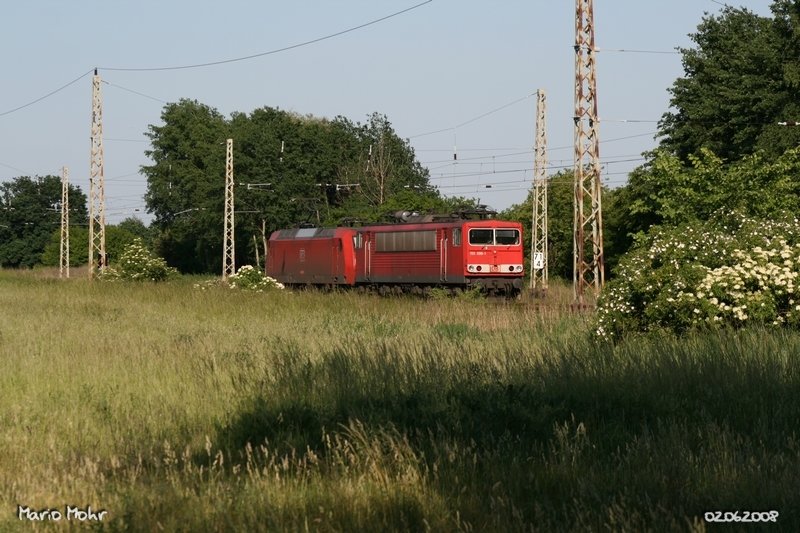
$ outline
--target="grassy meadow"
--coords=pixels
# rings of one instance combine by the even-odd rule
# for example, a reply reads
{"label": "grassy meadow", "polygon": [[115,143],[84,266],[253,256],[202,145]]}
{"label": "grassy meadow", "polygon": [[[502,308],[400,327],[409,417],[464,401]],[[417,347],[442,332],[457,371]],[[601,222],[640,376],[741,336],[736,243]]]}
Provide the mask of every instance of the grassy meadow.
{"label": "grassy meadow", "polygon": [[800,531],[800,334],[794,332],[730,331],[674,337],[662,335],[634,338],[614,346],[593,341],[588,318],[545,306],[452,299],[384,298],[353,293],[281,292],[250,294],[221,288],[195,289],[191,278],[167,284],[90,283],[82,278],[62,281],[30,273],[0,272],[0,531],[83,529],[87,522],[18,520],[18,504],[37,510],[89,505],[108,514],[91,526],[101,531],[700,531],[716,527],[703,521],[705,511],[779,511],[778,521],[763,529]]}

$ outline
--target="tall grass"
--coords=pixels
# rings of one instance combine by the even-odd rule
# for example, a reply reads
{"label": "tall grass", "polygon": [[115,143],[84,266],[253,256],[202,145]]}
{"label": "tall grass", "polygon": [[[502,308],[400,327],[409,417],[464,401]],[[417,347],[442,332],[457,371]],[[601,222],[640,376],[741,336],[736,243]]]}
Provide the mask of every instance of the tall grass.
{"label": "tall grass", "polygon": [[165,285],[92,284],[82,280],[61,281],[0,272],[0,510],[0,529],[29,529],[30,523],[17,520],[17,504],[38,509],[78,505],[109,510],[102,527],[109,531],[196,530],[411,530],[702,530],[704,511],[780,511],[776,529],[799,529],[800,453],[796,425],[800,417],[800,334],[753,330],[674,337],[642,337],[617,346],[594,343],[584,316],[544,313],[540,306],[461,300],[390,299],[346,293],[289,293],[249,294],[220,289],[196,290],[190,282]]}

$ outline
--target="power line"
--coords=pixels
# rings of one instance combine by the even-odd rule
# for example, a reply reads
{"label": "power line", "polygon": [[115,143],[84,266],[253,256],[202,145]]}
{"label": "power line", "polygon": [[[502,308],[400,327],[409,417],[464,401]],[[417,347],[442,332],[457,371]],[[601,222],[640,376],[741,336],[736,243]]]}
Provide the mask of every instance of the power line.
{"label": "power line", "polygon": [[[524,151],[511,153],[478,157],[474,157],[459,159],[458,162],[498,159],[502,158],[528,154],[533,153],[532,148]],[[635,138],[657,135],[659,131],[653,131],[644,133],[608,139],[601,140],[599,144],[602,144]],[[425,162],[421,162],[422,165],[444,163],[446,162],[451,163],[438,168],[448,167],[452,165],[453,161],[449,159],[445,160],[438,160]],[[569,149],[574,149],[574,145],[566,145],[546,149],[548,153],[551,152]],[[426,151],[431,151],[452,152],[452,149],[432,149]],[[488,151],[492,149],[473,149],[463,151],[475,151],[482,150]],[[498,164],[504,164],[503,162]]]}
{"label": "power line", "polygon": [[129,173],[115,176],[114,177],[106,178],[106,181],[112,181],[116,180],[125,181],[142,181],[140,180],[122,180],[122,178],[127,178],[132,176],[136,176],[140,175],[140,171],[134,171]]}
{"label": "power line", "polygon": [[[516,151],[526,150],[530,151],[530,149],[525,147],[516,147],[514,148],[459,148],[459,152],[474,152],[487,151],[491,152]],[[452,152],[452,148],[447,148],[445,149],[415,149],[415,152]]]}
{"label": "power line", "polygon": [[163,104],[168,104],[168,102],[159,98],[145,94],[141,92],[128,88],[103,80],[105,84],[131,93]]}
{"label": "power line", "polygon": [[[524,151],[504,154],[485,156],[481,156],[459,159],[458,162],[468,161],[489,160],[528,154],[533,153],[532,148]],[[657,135],[659,131],[653,131],[644,133],[602,140],[599,143],[602,144],[635,138]],[[574,149],[574,145],[565,145],[546,149],[548,153],[561,150]],[[448,162],[453,163],[449,158],[448,160],[438,160],[426,162],[422,162],[419,164],[435,164]],[[442,149],[438,150],[429,150],[436,151],[451,152],[451,149]],[[445,167],[451,165],[443,165]]]}
{"label": "power line", "polygon": [[660,120],[644,119],[613,119],[601,118],[596,122],[601,123],[607,122],[622,123],[658,123]]}
{"label": "power line", "polygon": [[492,110],[470,119],[454,126],[411,136],[408,139],[412,139],[426,136],[449,131],[453,131],[459,128],[474,122],[519,103],[537,94],[535,92],[503,105]]}
{"label": "power line", "polygon": [[[599,142],[602,144],[623,140],[647,136],[651,136],[655,135],[659,133],[658,131],[644,133],[603,140]],[[567,145],[553,148],[549,148],[548,151],[552,151],[568,149],[574,149],[574,145]]]}
{"label": "power line", "polygon": [[2,162],[0,162],[0,166],[2,166],[18,172],[20,172],[24,175],[26,175],[33,176],[34,174],[22,169],[13,166]]}
{"label": "power line", "polygon": [[44,100],[50,97],[74,84],[86,76],[93,72],[94,69],[90,69],[90,70],[82,74],[73,80],[58,88],[32,101],[17,107],[4,112],[0,113],[0,116],[4,116],[26,108]]}
{"label": "power line", "polygon": [[670,55],[681,54],[681,52],[677,50],[670,51],[658,50],[631,49],[622,49],[596,48],[592,51],[597,52],[606,52],[627,53],[650,54],[663,54]]}
{"label": "power line", "polygon": [[201,63],[177,66],[161,67],[137,68],[101,67],[100,70],[113,71],[135,71],[139,72],[148,71],[164,71],[189,69],[206,67],[243,61],[287,51],[327,40],[368,27],[416,9],[432,2],[434,0],[428,0],[402,10],[368,22],[334,33],[321,37],[299,43],[268,51],[230,59]]}
{"label": "power line", "polygon": [[[522,155],[530,154],[532,153],[532,149],[525,151],[505,154],[485,156],[479,156],[459,159],[457,162],[459,163],[467,161],[473,161],[490,160],[486,162],[491,162],[496,159],[511,157]],[[451,159],[444,160],[437,160],[425,162],[419,162],[423,165],[430,164],[436,164],[449,162],[450,164],[455,162]],[[504,164],[502,161],[500,164]]]}
{"label": "power line", "polygon": [[148,140],[144,139],[136,139],[114,138],[106,138],[105,141],[121,142],[138,143],[145,143],[149,142]]}
{"label": "power line", "polygon": [[[330,39],[365,28],[416,9],[434,1],[428,0],[405,9],[351,28],[311,40],[257,54],[218,61],[188,65],[167,67],[143,68],[132,68],[102,67],[101,70],[114,71],[162,71],[187,69],[205,67],[242,61],[279,53],[298,48]],[[93,68],[69,82],[46,94],[34,100],[9,110],[0,113],[0,117],[11,114],[40,102],[52,96],[76,83],[97,69]],[[105,82],[109,85],[132,93],[150,99],[166,104],[167,102],[158,98],[111,83]]]}
{"label": "power line", "polygon": [[[430,181],[437,180],[443,180],[469,177],[484,176],[522,172],[528,172],[532,168],[517,168],[515,169],[509,169],[486,172],[474,172],[454,173],[448,174],[443,172],[435,175],[429,178]],[[642,157],[632,158],[605,162],[602,164],[616,164],[628,162],[636,162],[647,161],[647,159]],[[574,168],[574,163],[560,165],[548,165],[545,170],[560,170]]]}
{"label": "power line", "polygon": [[[420,162],[421,165],[426,165],[444,163],[448,163],[437,167],[427,169],[432,172],[438,168],[445,168],[453,166],[474,166],[478,165],[499,166],[504,166],[514,164],[532,164],[534,159],[506,161],[497,161],[493,157],[490,161],[485,158],[479,158],[468,158],[464,160],[453,161],[452,159],[448,160],[431,161],[425,162]],[[603,163],[614,163],[622,161],[632,161],[626,158],[635,157],[637,161],[642,159],[640,154],[627,154],[629,155],[607,156],[602,158]],[[553,161],[574,161],[571,159],[550,160]],[[532,154],[529,151],[522,154]],[[497,156],[498,160],[501,157]]]}

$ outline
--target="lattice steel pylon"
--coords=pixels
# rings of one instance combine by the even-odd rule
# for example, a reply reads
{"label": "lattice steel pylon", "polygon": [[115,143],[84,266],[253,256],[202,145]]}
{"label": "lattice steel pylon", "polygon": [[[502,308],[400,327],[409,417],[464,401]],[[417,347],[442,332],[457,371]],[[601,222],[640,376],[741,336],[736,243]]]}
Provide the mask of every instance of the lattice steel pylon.
{"label": "lattice steel pylon", "polygon": [[533,291],[546,291],[548,287],[548,186],[546,174],[547,161],[546,148],[546,96],[544,90],[538,89],[537,95],[536,134],[534,150],[534,192],[532,202],[531,268],[530,287]]}
{"label": "lattice steel pylon", "polygon": [[70,273],[69,268],[70,264],[69,251],[69,198],[68,191],[69,187],[68,168],[63,166],[62,171],[62,188],[61,211],[60,251],[59,274],[59,278],[70,278]]}
{"label": "lattice steel pylon", "polygon": [[226,146],[225,187],[224,242],[222,278],[225,280],[231,275],[235,274],[235,251],[234,228],[234,192],[233,169],[233,139],[227,139]]}
{"label": "lattice steel pylon", "polygon": [[102,272],[106,269],[105,223],[104,172],[104,165],[102,113],[101,80],[95,68],[93,79],[90,165],[90,204],[88,269],[90,280],[94,277],[96,268]]}
{"label": "lattice steel pylon", "polygon": [[575,304],[581,306],[585,304],[585,290],[591,287],[596,297],[604,285],[604,263],[601,188],[598,131],[598,107],[596,85],[595,34],[593,11],[593,0],[576,0],[575,83],[575,104],[574,200],[574,290]]}

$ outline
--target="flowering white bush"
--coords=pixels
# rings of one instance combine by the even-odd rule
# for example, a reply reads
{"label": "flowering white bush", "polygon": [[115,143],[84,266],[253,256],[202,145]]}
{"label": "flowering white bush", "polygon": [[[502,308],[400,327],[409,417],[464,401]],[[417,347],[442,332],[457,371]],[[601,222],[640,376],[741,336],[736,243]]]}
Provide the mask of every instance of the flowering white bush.
{"label": "flowering white bush", "polygon": [[107,267],[102,275],[103,279],[114,280],[147,281],[164,281],[177,274],[177,270],[167,265],[164,259],[153,255],[143,244],[141,238],[136,238],[124,248],[119,260],[114,267]]}
{"label": "flowering white bush", "polygon": [[621,261],[614,280],[608,284],[599,302],[596,332],[602,338],[615,339],[629,332],[665,329],[680,332],[694,327],[739,326],[750,323],[800,326],[800,295],[797,278],[800,273],[800,225],[796,219],[766,221],[749,219],[735,214],[728,214],[706,223],[697,223],[674,228],[655,230]]}
{"label": "flowering white bush", "polygon": [[703,320],[711,322],[742,324],[750,321],[777,326],[783,324],[794,326],[800,325],[800,287],[796,284],[800,271],[800,244],[790,245],[782,239],[768,247],[756,247],[749,251],[736,250],[733,255],[737,262],[731,266],[723,266],[709,271],[698,287],[697,298],[712,305],[703,306],[706,311]]}
{"label": "flowering white bush", "polygon": [[236,274],[229,276],[228,281],[229,288],[262,292],[269,289],[285,289],[284,285],[273,278],[265,275],[259,270],[250,265],[241,266]]}

